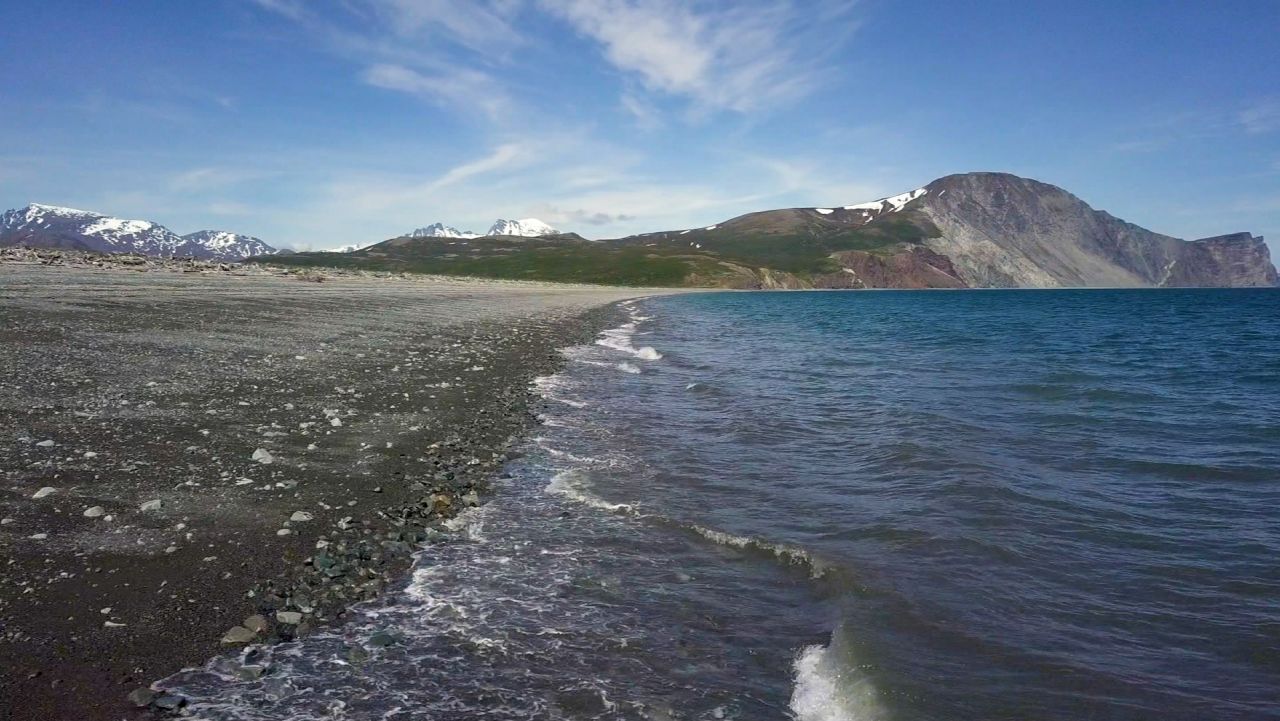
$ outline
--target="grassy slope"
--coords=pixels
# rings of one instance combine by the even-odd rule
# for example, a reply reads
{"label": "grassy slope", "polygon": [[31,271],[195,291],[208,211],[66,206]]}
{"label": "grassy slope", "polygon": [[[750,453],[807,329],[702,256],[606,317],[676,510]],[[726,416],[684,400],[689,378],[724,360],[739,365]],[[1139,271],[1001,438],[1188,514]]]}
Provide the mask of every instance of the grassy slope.
{"label": "grassy slope", "polygon": [[797,233],[721,229],[659,234],[598,243],[567,239],[532,239],[486,238],[464,241],[396,239],[351,254],[311,253],[259,258],[254,261],[300,267],[317,266],[530,280],[634,286],[682,286],[694,275],[703,283],[715,285],[742,275],[726,263],[754,270],[765,268],[790,273],[807,280],[816,275],[838,271],[839,267],[829,256],[834,252],[852,249],[885,254],[937,232],[933,227],[910,212],[860,228],[822,232],[816,228]]}

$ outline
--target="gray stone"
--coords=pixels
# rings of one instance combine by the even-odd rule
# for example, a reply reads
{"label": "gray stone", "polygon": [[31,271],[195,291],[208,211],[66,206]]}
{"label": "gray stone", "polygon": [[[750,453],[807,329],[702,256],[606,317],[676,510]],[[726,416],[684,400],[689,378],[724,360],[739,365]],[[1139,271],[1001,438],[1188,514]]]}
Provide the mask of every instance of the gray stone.
{"label": "gray stone", "polygon": [[52,440],[45,440],[34,444],[39,447],[53,447],[56,443]]}
{"label": "gray stone", "polygon": [[128,695],[128,699],[136,708],[146,708],[152,703],[156,696],[155,692],[148,688],[143,687],[134,690]]}
{"label": "gray stone", "polygon": [[281,623],[291,625],[298,625],[302,620],[302,615],[300,612],[292,611],[278,611],[276,614],[276,619]]}
{"label": "gray stone", "polygon": [[165,710],[175,710],[186,704],[186,699],[180,696],[166,692],[162,694],[154,700],[154,705],[158,708]]}
{"label": "gray stone", "polygon": [[274,462],[274,458],[272,454],[265,449],[259,448],[253,452],[251,459],[262,464],[270,464]]}
{"label": "gray stone", "polygon": [[289,520],[292,522],[305,522],[313,520],[314,517],[312,513],[304,511],[296,511],[291,516]]}
{"label": "gray stone", "polygon": [[106,510],[100,506],[95,506],[85,510],[82,516],[89,518],[96,518],[106,515]]}
{"label": "gray stone", "polygon": [[162,510],[163,505],[162,501],[158,499],[154,499],[143,503],[140,507],[140,511],[147,512]]}
{"label": "gray stone", "polygon": [[256,614],[245,619],[241,624],[246,628],[256,633],[265,633],[270,627],[269,621],[264,616]]}
{"label": "gray stone", "polygon": [[40,499],[56,493],[58,489],[51,487],[42,487],[32,495],[32,499]]}
{"label": "gray stone", "polygon": [[243,679],[247,681],[251,681],[261,678],[268,670],[266,666],[255,664],[249,664],[241,667],[238,671],[238,675]]}
{"label": "gray stone", "polygon": [[242,626],[234,626],[225,633],[220,642],[226,644],[244,644],[252,642],[256,636],[255,632]]}

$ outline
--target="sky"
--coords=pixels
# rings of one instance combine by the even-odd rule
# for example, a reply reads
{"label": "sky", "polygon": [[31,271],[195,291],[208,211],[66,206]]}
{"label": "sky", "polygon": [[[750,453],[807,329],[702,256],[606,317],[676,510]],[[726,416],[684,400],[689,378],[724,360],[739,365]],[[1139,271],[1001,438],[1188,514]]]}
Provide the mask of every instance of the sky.
{"label": "sky", "polygon": [[747,212],[779,207],[848,205],[910,190],[946,174],[982,170],[1011,172],[1061,186],[1102,210],[1156,231],[1188,239],[1242,230],[1267,236],[1274,256],[1280,257],[1280,6],[1275,0],[1157,1],[935,0],[215,0],[198,2],[0,1],[0,209],[40,202],[156,221],[180,233],[212,228],[254,235],[274,245],[310,250],[376,242],[437,221],[482,232],[497,218],[535,217],[593,239],[708,225]]}

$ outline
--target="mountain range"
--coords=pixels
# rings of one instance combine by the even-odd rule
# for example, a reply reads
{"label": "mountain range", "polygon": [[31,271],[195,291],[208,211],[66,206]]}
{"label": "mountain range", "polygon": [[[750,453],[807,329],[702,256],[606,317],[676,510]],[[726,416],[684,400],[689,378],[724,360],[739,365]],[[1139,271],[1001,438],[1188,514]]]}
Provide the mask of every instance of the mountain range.
{"label": "mountain range", "polygon": [[1276,286],[1277,274],[1264,239],[1242,232],[1189,241],[1149,231],[1096,209],[1059,187],[1005,173],[978,172],[947,176],[900,195],[845,206],[788,208],[750,213],[704,227],[650,233],[594,242],[531,218],[496,221],[484,236],[436,223],[379,243],[346,246],[329,252],[281,254],[258,238],[207,230],[182,236],[154,223],[36,204],[0,214],[0,245],[25,245],[302,265],[319,265],[506,278],[618,284],[741,288],[911,288]]}
{"label": "mountain range", "polygon": [[260,239],[225,231],[205,230],[185,235],[180,235],[161,225],[149,221],[122,219],[88,211],[40,204],[31,204],[23,208],[0,213],[0,247],[19,245],[112,253],[133,253],[164,257],[188,257],[224,261],[238,261],[248,257],[277,254],[277,250]]}
{"label": "mountain range", "polygon": [[1278,277],[1263,239],[1243,232],[1188,241],[1150,231],[1095,209],[1060,187],[1004,173],[979,172],[947,176],[904,194],[840,207],[789,208],[751,213],[705,227],[643,234],[605,241],[588,241],[575,234],[545,232],[472,238],[465,244],[439,243],[438,238],[409,235],[378,243],[339,257],[304,253],[265,261],[297,265],[333,265],[492,277],[623,284],[746,288],[910,288],[1276,286]]}
{"label": "mountain range", "polygon": [[483,236],[471,231],[462,231],[438,222],[431,225],[413,230],[405,237],[420,238],[451,238],[472,239],[482,237],[504,236],[513,237],[537,237],[556,234],[560,232],[548,224],[534,217],[516,220],[497,219]]}

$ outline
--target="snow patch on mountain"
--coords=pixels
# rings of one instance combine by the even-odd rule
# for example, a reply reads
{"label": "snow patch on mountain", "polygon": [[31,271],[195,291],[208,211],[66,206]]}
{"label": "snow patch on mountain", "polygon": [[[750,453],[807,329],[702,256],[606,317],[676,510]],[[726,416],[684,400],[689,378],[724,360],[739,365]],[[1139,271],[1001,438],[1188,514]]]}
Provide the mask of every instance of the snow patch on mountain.
{"label": "snow patch on mountain", "polygon": [[843,210],[856,211],[863,211],[869,214],[876,214],[888,212],[898,212],[904,209],[907,204],[923,196],[928,192],[926,188],[920,188],[909,192],[870,202],[847,206],[844,206]]}
{"label": "snow patch on mountain", "polygon": [[236,259],[262,255],[277,254],[279,251],[258,238],[226,231],[210,230],[204,230],[182,236],[187,243],[199,245],[217,257],[227,259]]}
{"label": "snow patch on mountain", "polygon": [[352,244],[340,246],[336,248],[318,251],[320,252],[335,253],[349,253],[369,247],[374,244],[367,243],[365,244]]}
{"label": "snow patch on mountain", "polygon": [[133,253],[164,257],[194,257],[204,259],[233,261],[254,255],[272,254],[278,251],[259,239],[221,231],[204,231],[182,236],[161,225],[149,221],[124,219],[93,212],[64,207],[33,203],[23,208],[6,211],[0,215],[0,246],[19,245],[84,250],[106,253]]}
{"label": "snow patch on mountain", "polygon": [[442,223],[437,223],[413,230],[408,236],[413,238],[430,237],[457,238],[469,239],[479,237],[479,235],[470,231],[462,231],[450,226],[446,226]]}
{"label": "snow patch on mountain", "polygon": [[499,219],[492,225],[486,235],[493,236],[537,237],[556,234],[561,232],[548,224],[536,218],[526,218],[517,220],[509,220]]}

